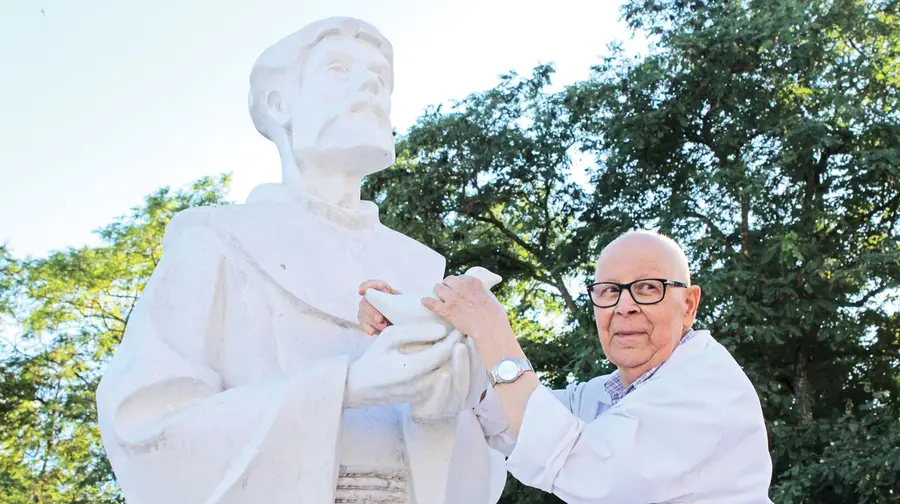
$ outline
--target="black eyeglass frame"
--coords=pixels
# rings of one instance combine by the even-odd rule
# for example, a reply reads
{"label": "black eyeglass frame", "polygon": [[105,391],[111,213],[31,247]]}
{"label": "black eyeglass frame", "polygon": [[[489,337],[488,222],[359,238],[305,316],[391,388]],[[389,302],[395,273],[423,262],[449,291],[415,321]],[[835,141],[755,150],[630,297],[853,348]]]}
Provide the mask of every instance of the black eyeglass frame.
{"label": "black eyeglass frame", "polygon": [[[628,283],[606,282],[596,282],[588,285],[586,289],[588,297],[593,305],[599,308],[610,308],[616,306],[620,301],[623,292],[627,290],[636,304],[643,305],[650,305],[657,304],[664,300],[666,295],[668,286],[683,288],[688,288],[687,284],[683,282],[661,278],[643,278]],[[637,300],[631,288],[634,284],[648,281],[657,281],[663,283],[663,290],[662,295],[659,300],[650,302],[642,302]],[[614,285],[619,288],[619,292],[616,301],[611,304],[601,306],[595,302],[591,293],[593,288],[598,285]]]}

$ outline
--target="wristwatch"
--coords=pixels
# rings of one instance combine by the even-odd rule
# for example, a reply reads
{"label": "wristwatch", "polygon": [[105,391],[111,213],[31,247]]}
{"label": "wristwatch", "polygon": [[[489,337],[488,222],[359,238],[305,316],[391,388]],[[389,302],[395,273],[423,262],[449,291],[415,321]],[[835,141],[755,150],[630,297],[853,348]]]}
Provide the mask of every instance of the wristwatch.
{"label": "wristwatch", "polygon": [[501,383],[510,383],[516,380],[526,372],[534,370],[530,361],[526,358],[503,358],[490,370],[489,375],[492,386]]}

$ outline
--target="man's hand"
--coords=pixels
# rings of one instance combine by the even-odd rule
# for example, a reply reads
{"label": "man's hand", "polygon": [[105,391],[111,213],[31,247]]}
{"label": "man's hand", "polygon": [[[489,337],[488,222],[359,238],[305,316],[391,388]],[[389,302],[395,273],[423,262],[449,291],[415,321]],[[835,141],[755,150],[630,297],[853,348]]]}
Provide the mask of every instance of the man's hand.
{"label": "man's hand", "polygon": [[[454,331],[448,335],[445,327],[438,324],[419,325],[393,326],[385,329],[364,354],[350,365],[347,382],[346,406],[352,408],[409,402],[413,403],[422,402],[425,398],[444,393],[451,388],[451,371],[441,366],[450,359],[452,352],[460,340],[460,334]],[[425,348],[411,353],[404,352],[407,346],[424,344],[429,345]]]}
{"label": "man's hand", "polygon": [[363,332],[370,336],[374,336],[379,334],[391,324],[379,311],[366,300],[365,294],[368,289],[374,289],[383,292],[393,294],[400,294],[400,292],[395,290],[386,282],[379,280],[369,280],[360,285],[359,290],[359,294],[363,296],[359,304],[358,319]]}
{"label": "man's hand", "polygon": [[[478,353],[485,368],[489,369],[503,358],[522,358],[526,357],[517,341],[504,308],[480,280],[468,276],[458,277],[450,276],[434,288],[434,292],[438,299],[426,297],[421,300],[425,306],[449,322],[476,344]],[[529,371],[513,382],[494,387],[506,415],[510,430],[514,435],[518,435],[529,399],[540,382],[535,373]]]}
{"label": "man's hand", "polygon": [[[422,299],[424,305],[451,323],[459,330],[469,336],[469,340],[475,343],[478,351],[472,353],[478,355],[483,365],[482,369],[490,369],[503,358],[521,358],[526,357],[516,338],[504,308],[489,290],[477,279],[468,276],[456,277],[450,276],[435,287],[434,291],[439,299],[427,298]],[[533,372],[521,379],[530,382]]]}
{"label": "man's hand", "polygon": [[493,294],[487,289],[481,281],[470,276],[448,276],[442,283],[435,285],[434,292],[439,299],[425,297],[422,301],[425,306],[449,322],[462,333],[474,338],[479,343],[499,331],[503,331],[509,327],[509,321],[505,310]]}

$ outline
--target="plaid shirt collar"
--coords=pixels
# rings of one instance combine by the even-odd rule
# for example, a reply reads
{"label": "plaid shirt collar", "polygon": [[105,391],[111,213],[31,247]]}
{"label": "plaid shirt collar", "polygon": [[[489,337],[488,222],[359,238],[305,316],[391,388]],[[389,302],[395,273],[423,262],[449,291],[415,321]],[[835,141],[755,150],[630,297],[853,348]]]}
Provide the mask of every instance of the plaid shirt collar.
{"label": "plaid shirt collar", "polygon": [[[664,362],[650,369],[627,387],[624,387],[619,371],[617,370],[611,374],[610,378],[604,383],[604,388],[609,395],[611,400],[611,405],[614,405],[655,374],[655,373]],[[676,348],[692,338],[695,333],[691,328],[681,339]]]}

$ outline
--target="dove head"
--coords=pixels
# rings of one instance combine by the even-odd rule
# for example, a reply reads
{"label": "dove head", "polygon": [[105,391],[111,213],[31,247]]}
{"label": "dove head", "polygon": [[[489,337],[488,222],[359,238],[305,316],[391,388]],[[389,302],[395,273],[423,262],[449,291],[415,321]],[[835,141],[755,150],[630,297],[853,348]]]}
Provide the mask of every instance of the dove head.
{"label": "dove head", "polygon": [[469,269],[465,272],[465,276],[470,276],[480,280],[489,291],[491,289],[502,281],[502,277],[482,267],[478,266]]}

